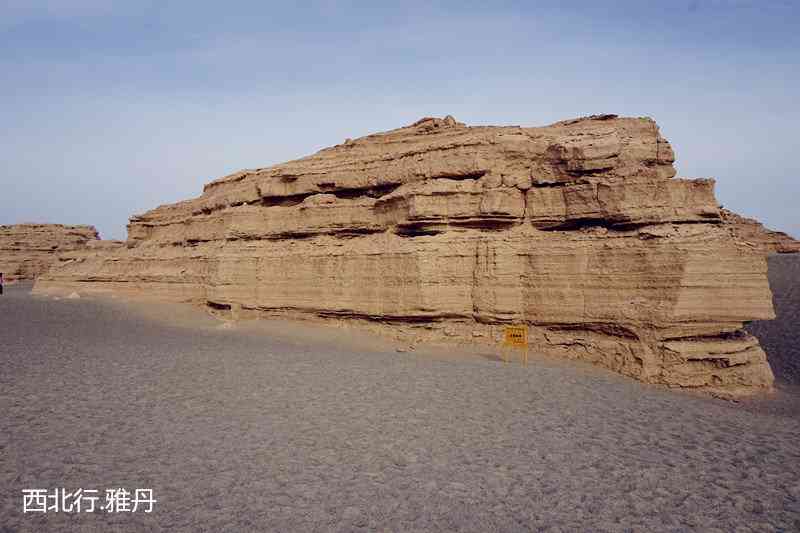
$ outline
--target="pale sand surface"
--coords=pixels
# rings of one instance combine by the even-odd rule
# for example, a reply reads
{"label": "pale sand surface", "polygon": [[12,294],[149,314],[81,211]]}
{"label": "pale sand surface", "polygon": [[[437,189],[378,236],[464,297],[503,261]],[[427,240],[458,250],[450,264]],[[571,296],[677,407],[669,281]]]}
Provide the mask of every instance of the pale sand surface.
{"label": "pale sand surface", "polygon": [[[428,349],[399,354],[390,342],[353,332],[285,321],[227,326],[189,306],[142,304],[87,298],[69,300],[30,296],[29,285],[17,285],[0,298],[0,531],[586,531],[797,531],[800,527],[800,421],[797,388],[786,383],[774,397],[736,404],[648,386],[584,364],[534,357],[528,367],[500,363],[484,350]],[[22,488],[153,488],[158,501],[154,514],[22,515]]]}

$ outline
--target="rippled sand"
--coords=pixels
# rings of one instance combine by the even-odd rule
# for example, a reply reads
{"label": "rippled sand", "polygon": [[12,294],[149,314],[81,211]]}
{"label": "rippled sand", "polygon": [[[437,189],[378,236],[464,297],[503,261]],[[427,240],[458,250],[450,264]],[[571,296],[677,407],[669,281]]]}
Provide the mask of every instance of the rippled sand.
{"label": "rippled sand", "polygon": [[[56,300],[28,295],[26,286],[15,286],[0,299],[0,491],[0,531],[476,531],[795,531],[800,529],[800,433],[796,389],[786,386],[773,398],[738,404],[648,386],[587,365],[533,357],[528,367],[502,363],[479,354],[397,353],[392,346],[362,341],[346,332],[336,335],[315,326],[283,324],[224,326],[197,310],[175,305],[149,309],[159,320],[146,317],[141,307],[93,299]],[[158,501],[153,514],[22,515],[23,488],[106,488],[152,488]]]}

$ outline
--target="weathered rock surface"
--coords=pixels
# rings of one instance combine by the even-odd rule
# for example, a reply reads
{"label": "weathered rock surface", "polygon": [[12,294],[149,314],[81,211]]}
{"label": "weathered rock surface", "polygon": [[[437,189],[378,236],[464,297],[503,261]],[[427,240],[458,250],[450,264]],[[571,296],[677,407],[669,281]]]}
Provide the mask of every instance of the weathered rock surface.
{"label": "weathered rock surface", "polygon": [[725,209],[721,209],[721,213],[723,218],[730,226],[735,237],[749,245],[760,249],[767,253],[800,253],[800,242],[783,232],[768,229],[756,220],[744,217]]}
{"label": "weathered rock surface", "polygon": [[0,270],[9,281],[32,280],[48,269],[60,253],[82,249],[99,238],[97,231],[93,226],[50,224],[20,224],[16,225],[0,225]]}
{"label": "weathered rock surface", "polygon": [[273,313],[355,320],[396,328],[413,343],[443,337],[496,343],[505,323],[525,323],[531,327],[532,352],[587,360],[647,382],[734,394],[770,389],[774,377],[756,338],[742,331],[743,322],[774,317],[763,250],[734,237],[714,198],[712,180],[675,179],[674,153],[652,120],[605,115],[561,122],[545,127],[467,127],[451,118],[425,118],[408,127],[351,140],[308,157],[267,168],[242,171],[207,184],[200,198],[164,206],[130,219],[128,245],[67,255],[36,283],[37,292],[108,291],[198,303],[237,317]]}

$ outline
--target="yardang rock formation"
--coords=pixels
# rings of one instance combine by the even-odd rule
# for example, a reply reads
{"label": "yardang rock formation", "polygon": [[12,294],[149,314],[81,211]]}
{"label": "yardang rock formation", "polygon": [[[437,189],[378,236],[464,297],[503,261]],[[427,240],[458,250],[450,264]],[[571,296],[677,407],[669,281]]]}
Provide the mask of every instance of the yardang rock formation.
{"label": "yardang rock formation", "polygon": [[418,342],[439,337],[495,342],[504,324],[525,323],[531,327],[531,352],[584,359],[646,382],[701,389],[732,395],[769,389],[774,378],[757,339],[743,331],[743,322],[774,317],[763,249],[742,241],[722,216],[710,180],[675,179],[673,151],[652,119],[603,115],[556,123],[546,127],[468,127],[449,117],[423,119],[407,127],[348,141],[305,158],[272,167],[239,172],[207,184],[199,198],[157,208],[130,220],[127,246],[68,254],[37,282],[36,291],[107,291],[197,303],[231,315],[284,314],[364,321],[406,333]]}
{"label": "yardang rock formation", "polygon": [[61,253],[85,248],[91,242],[100,239],[94,226],[50,224],[18,224],[16,225],[0,225],[0,270],[8,281],[32,280],[48,269]]}

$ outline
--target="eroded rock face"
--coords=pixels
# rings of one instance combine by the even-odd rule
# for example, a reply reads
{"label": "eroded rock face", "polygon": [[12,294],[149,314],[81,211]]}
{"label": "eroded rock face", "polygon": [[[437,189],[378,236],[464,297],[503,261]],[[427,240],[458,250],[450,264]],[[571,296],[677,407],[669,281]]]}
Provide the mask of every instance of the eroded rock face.
{"label": "eroded rock face", "polygon": [[17,225],[0,225],[0,270],[8,281],[32,280],[48,269],[60,253],[81,249],[100,238],[94,226],[50,224],[19,224]]}
{"label": "eroded rock face", "polygon": [[744,217],[725,209],[721,209],[721,213],[725,221],[730,227],[735,238],[750,246],[760,249],[766,253],[800,253],[800,242],[794,239],[785,233],[768,229],[756,220]]}
{"label": "eroded rock face", "polygon": [[414,343],[441,337],[496,343],[505,323],[529,324],[533,352],[588,360],[643,381],[734,394],[769,389],[774,378],[758,340],[742,331],[743,322],[774,317],[763,251],[734,238],[714,199],[712,180],[675,179],[673,151],[652,120],[604,115],[556,123],[546,127],[467,127],[451,118],[425,118],[408,127],[351,140],[308,157],[272,167],[239,172],[207,184],[200,198],[160,207],[130,220],[127,246],[67,256],[37,282],[36,291],[109,291],[198,303],[237,316],[278,313],[363,321],[397,328]]}

